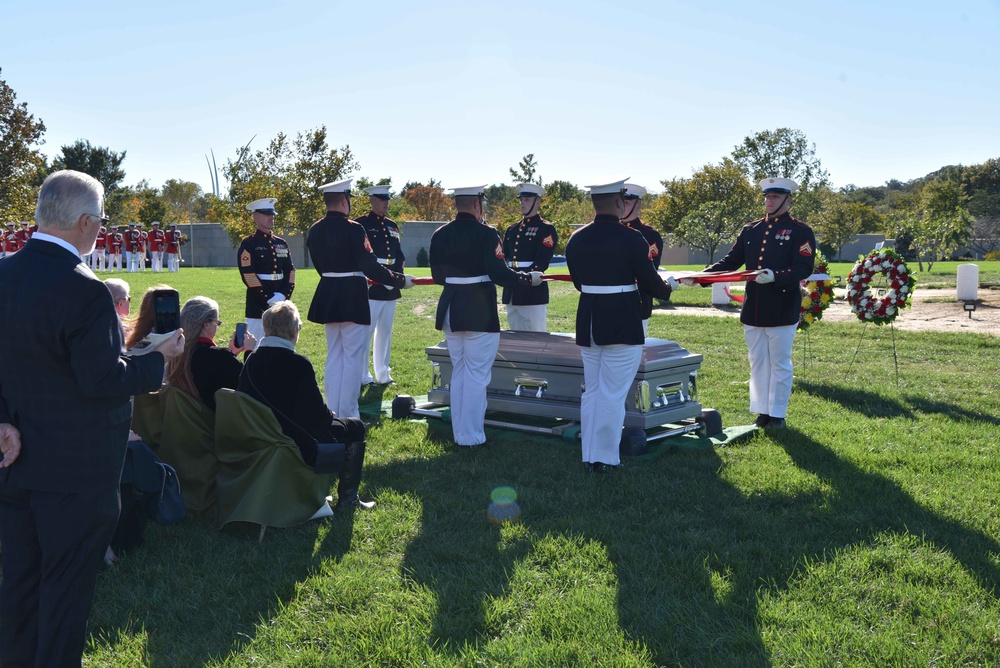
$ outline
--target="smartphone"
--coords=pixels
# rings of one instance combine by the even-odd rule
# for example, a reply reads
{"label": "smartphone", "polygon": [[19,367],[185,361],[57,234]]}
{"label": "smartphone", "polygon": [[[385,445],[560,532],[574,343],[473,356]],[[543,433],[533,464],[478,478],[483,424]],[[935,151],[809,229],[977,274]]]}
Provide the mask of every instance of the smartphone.
{"label": "smartphone", "polygon": [[154,321],[153,332],[161,334],[172,332],[180,328],[180,312],[179,295],[177,291],[172,289],[160,289],[155,291],[153,296],[154,314]]}
{"label": "smartphone", "polygon": [[236,324],[235,335],[235,343],[236,347],[241,348],[244,346],[245,335],[247,330],[247,326],[245,322],[240,322]]}

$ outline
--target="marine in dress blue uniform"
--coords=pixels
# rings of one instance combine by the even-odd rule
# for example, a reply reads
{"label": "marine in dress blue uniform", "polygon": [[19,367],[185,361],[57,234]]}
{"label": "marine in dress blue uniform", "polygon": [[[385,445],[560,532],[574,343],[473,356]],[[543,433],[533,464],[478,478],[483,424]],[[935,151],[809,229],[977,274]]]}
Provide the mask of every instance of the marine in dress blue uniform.
{"label": "marine in dress blue uniform", "polygon": [[[503,235],[503,250],[508,266],[515,270],[544,272],[548,267],[558,241],[558,234],[554,226],[539,215],[541,198],[546,192],[541,186],[531,183],[521,183],[517,186],[522,219],[519,223],[508,228]],[[503,287],[502,302],[507,305],[506,312],[509,329],[523,331],[546,331],[547,305],[549,301],[549,284],[543,283],[537,287],[523,286]]]}
{"label": "marine in dress blue uniform", "polygon": [[596,472],[620,463],[619,447],[625,415],[625,397],[639,367],[645,337],[642,325],[642,307],[639,290],[643,290],[655,297],[668,300],[675,283],[671,277],[666,284],[649,260],[648,245],[640,233],[621,223],[620,218],[624,213],[625,178],[611,183],[588,186],[595,210],[595,220],[574,232],[566,246],[567,265],[575,286],[580,293],[576,322],[576,343],[580,346],[584,369],[585,390],[581,399],[582,460],[588,469]]}
{"label": "marine in dress blue uniform", "polygon": [[750,410],[759,414],[755,424],[769,428],[784,427],[793,381],[792,350],[801,307],[800,283],[813,272],[816,245],[814,233],[807,224],[789,215],[790,195],[799,188],[795,182],[787,178],[770,177],[762,180],[759,185],[765,196],[766,217],[745,225],[728,255],[705,270],[711,272],[736,270],[745,265],[748,270],[762,270],[753,282],[748,282],[741,314],[751,369],[750,390]]}
{"label": "marine in dress blue uniform", "polygon": [[295,285],[295,271],[287,241],[273,234],[274,223],[276,215],[276,198],[261,198],[250,203],[245,207],[252,215],[257,230],[242,241],[237,253],[238,266],[246,288],[245,313],[247,328],[257,342],[264,337],[261,316],[272,304],[291,298]]}
{"label": "marine in dress blue uniform", "polygon": [[[370,281],[368,292],[371,321],[369,337],[366,341],[362,382],[366,384],[374,381],[380,384],[388,384],[394,382],[390,374],[390,359],[393,324],[396,302],[401,296],[399,288]],[[389,185],[377,185],[364,189],[371,202],[371,212],[356,219],[364,228],[370,245],[380,264],[400,273],[404,271],[405,258],[400,243],[400,233],[397,224],[386,216],[390,197]],[[373,346],[374,352],[372,359],[374,378],[370,375],[367,362]]]}
{"label": "marine in dress blue uniform", "polygon": [[[654,228],[642,222],[640,218],[642,209],[642,198],[647,194],[647,190],[642,186],[626,182],[624,198],[625,213],[622,222],[639,232],[645,240],[648,246],[648,255],[655,269],[659,270],[663,249],[663,239],[659,232]],[[653,303],[653,296],[641,289],[639,291],[642,304],[643,332],[648,336],[648,324],[652,313]]]}
{"label": "marine in dress blue uniform", "polygon": [[453,370],[450,390],[452,427],[455,443],[461,446],[476,446],[485,443],[484,421],[487,404],[486,392],[491,378],[492,367],[499,345],[500,328],[495,283],[505,286],[541,284],[541,272],[515,272],[506,265],[501,240],[495,229],[483,223],[484,186],[453,188],[457,212],[456,219],[435,231],[431,238],[429,260],[434,282],[443,286],[436,313],[436,329],[444,331]]}
{"label": "marine in dress blue uniform", "polygon": [[326,216],[313,224],[307,235],[307,245],[313,265],[321,277],[309,309],[308,321],[324,325],[327,344],[324,384],[327,406],[340,418],[359,418],[358,399],[362,382],[362,372],[367,362],[364,352],[370,329],[371,315],[368,297],[368,279],[393,288],[412,288],[412,278],[391,270],[378,262],[362,225],[348,217],[351,209],[351,179],[321,185],[327,211]]}

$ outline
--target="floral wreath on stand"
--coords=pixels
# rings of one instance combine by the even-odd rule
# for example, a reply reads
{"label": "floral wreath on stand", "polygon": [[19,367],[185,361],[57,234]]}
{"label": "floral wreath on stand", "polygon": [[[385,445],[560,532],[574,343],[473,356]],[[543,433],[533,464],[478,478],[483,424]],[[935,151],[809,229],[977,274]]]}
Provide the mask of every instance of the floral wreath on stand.
{"label": "floral wreath on stand", "polygon": [[[849,274],[847,282],[847,299],[850,303],[852,311],[862,322],[883,325],[892,323],[900,311],[910,305],[908,299],[912,296],[916,281],[900,255],[890,248],[884,248],[870,252],[865,258],[860,258]],[[875,286],[877,290],[884,289],[884,295],[876,296],[872,291],[872,281],[877,277],[883,277],[887,284]]]}
{"label": "floral wreath on stand", "polygon": [[[829,306],[834,297],[832,280],[815,280],[806,282],[802,285],[802,300],[800,310],[800,316],[797,330],[806,330],[814,322],[822,319],[823,313]],[[821,252],[817,250],[815,257],[813,274],[829,274],[827,261]]]}

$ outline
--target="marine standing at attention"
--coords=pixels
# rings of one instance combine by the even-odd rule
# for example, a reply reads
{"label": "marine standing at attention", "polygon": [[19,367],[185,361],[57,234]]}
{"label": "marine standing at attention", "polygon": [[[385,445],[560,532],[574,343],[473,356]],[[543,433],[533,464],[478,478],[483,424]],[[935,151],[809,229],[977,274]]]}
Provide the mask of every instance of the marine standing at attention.
{"label": "marine standing at attention", "polygon": [[[541,186],[531,183],[522,183],[517,186],[522,220],[505,231],[503,245],[504,254],[509,267],[515,270],[544,272],[548,267],[558,241],[558,234],[554,226],[539,215],[541,198],[546,192]],[[547,304],[549,300],[549,285],[543,282],[540,286],[523,285],[505,286],[502,293],[502,302],[507,305],[506,312],[509,330],[546,332]]]}
{"label": "marine standing at attention", "polygon": [[288,245],[285,240],[273,234],[276,212],[274,206],[277,200],[273,198],[264,198],[253,201],[246,206],[257,228],[255,232],[243,240],[237,252],[238,264],[242,280],[246,286],[245,309],[247,330],[259,342],[264,336],[261,318],[263,313],[270,305],[291,298],[295,285],[295,271]]}
{"label": "marine standing at attention", "polygon": [[748,281],[740,318],[743,324],[750,365],[750,410],[759,414],[755,421],[756,426],[767,428],[784,428],[793,381],[792,350],[800,315],[801,299],[800,282],[813,272],[816,248],[814,233],[806,223],[790,216],[791,195],[799,186],[788,178],[768,177],[758,184],[764,194],[766,217],[747,224],[740,233],[733,247],[725,257],[704,271],[710,272],[733,271],[745,265],[748,270],[761,270],[753,281]]}

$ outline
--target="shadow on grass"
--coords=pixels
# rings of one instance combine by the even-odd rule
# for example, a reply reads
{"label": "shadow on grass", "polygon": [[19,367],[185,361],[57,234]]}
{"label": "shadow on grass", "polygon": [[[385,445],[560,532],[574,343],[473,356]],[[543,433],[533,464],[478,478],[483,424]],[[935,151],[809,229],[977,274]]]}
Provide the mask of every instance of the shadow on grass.
{"label": "shadow on grass", "polygon": [[[578,444],[487,429],[488,446],[477,448],[452,447],[450,426],[430,420],[427,435],[445,448],[445,454],[430,460],[396,461],[368,472],[369,485],[418,497],[423,510],[419,534],[405,549],[403,577],[434,592],[437,604],[426,643],[451,657],[468,659],[468,650],[493,658],[504,651],[522,652],[521,659],[554,664],[614,661],[617,652],[629,652],[640,664],[651,659],[655,665],[736,665],[765,666],[771,664],[756,626],[753,587],[720,601],[712,585],[715,540],[726,544],[727,527],[733,527],[732,509],[744,504],[742,497],[718,476],[720,460],[712,450],[663,457],[654,462],[629,461],[621,470],[601,475],[584,472]],[[508,484],[517,490],[522,509],[518,530],[506,532],[489,521],[487,510],[492,489]],[[567,564],[583,548],[591,561],[570,577]],[[547,582],[546,587],[524,599],[524,580]],[[592,560],[594,552],[607,554],[613,573]],[[714,537],[712,541],[687,544],[691,534]],[[552,558],[552,542],[569,551]],[[605,638],[605,622],[622,631]],[[493,643],[522,643],[515,649]]]}
{"label": "shadow on grass", "polygon": [[[925,508],[893,481],[883,476],[862,469],[840,457],[829,448],[793,428],[773,437],[800,469],[811,473],[829,484],[833,491],[822,499],[822,507],[807,499],[795,501],[799,511],[786,524],[787,531],[796,537],[796,552],[821,560],[829,558],[829,550],[874,540],[879,535],[887,532],[922,536],[926,540],[949,552],[981,586],[995,597],[1000,595],[1000,572],[990,556],[1000,554],[1000,544],[992,537]],[[772,574],[782,587],[793,573],[780,570]],[[798,555],[788,554],[790,560]]]}
{"label": "shadow on grass", "polygon": [[795,389],[838,404],[848,409],[873,418],[915,418],[915,413],[938,414],[945,418],[956,421],[969,420],[992,424],[1000,424],[1000,417],[968,410],[955,404],[913,396],[896,399],[861,389],[797,380]]}
{"label": "shadow on grass", "polygon": [[[348,515],[306,523],[285,529],[270,527],[261,542],[259,525],[238,522],[218,532],[208,521],[187,521],[180,525],[148,528],[146,546],[124,557],[120,565],[102,574],[90,626],[94,636],[116,647],[144,629],[147,634],[144,650],[148,665],[155,667],[203,665],[226,656],[253,640],[262,619],[272,618],[295,597],[297,585],[316,573],[327,558],[338,561],[352,548],[353,518]],[[318,542],[321,526],[327,528],[324,537]],[[224,564],[225,575],[217,569]]]}

